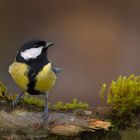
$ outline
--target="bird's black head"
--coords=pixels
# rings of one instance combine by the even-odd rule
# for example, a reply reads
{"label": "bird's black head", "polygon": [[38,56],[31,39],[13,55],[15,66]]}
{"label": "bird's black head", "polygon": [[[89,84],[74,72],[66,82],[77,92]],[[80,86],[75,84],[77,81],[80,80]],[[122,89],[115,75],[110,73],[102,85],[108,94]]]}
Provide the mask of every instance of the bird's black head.
{"label": "bird's black head", "polygon": [[26,63],[28,64],[33,63],[42,62],[47,63],[49,62],[47,58],[47,52],[48,48],[54,44],[53,42],[48,42],[41,40],[32,40],[27,42],[18,50],[17,54],[16,59],[17,62]]}

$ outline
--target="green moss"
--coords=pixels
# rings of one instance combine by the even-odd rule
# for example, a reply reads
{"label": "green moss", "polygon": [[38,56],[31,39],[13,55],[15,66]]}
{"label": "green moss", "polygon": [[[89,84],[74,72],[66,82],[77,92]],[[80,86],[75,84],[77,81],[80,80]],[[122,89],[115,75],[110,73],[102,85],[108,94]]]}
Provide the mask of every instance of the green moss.
{"label": "green moss", "polygon": [[7,89],[5,85],[0,81],[0,98],[1,98],[5,97],[7,93]]}
{"label": "green moss", "polygon": [[40,107],[44,107],[45,104],[43,99],[38,98],[33,96],[30,96],[27,92],[22,100],[22,103],[25,104],[36,106]]}
{"label": "green moss", "polygon": [[[81,102],[76,99],[73,99],[72,101],[68,103],[64,103],[60,101],[56,102],[56,104],[52,105],[49,103],[49,108],[52,110],[60,111],[61,110],[67,110],[65,111],[69,110],[80,109],[84,109],[88,108],[89,105],[87,103]],[[39,107],[44,107],[45,105],[44,100],[33,96],[28,95],[30,94],[25,94],[24,98],[22,99],[22,103],[24,104],[31,105]]]}
{"label": "green moss", "polygon": [[107,89],[107,85],[105,84],[106,83],[102,84],[102,86],[100,90],[100,95],[101,99],[104,99],[106,90]]}
{"label": "green moss", "polygon": [[[67,110],[82,109],[86,109],[88,106],[88,104],[83,102],[78,101],[77,99],[73,99],[72,102],[66,103],[64,103],[60,101],[56,102],[56,104],[52,105],[49,103],[49,108],[53,110],[59,111],[60,110]],[[25,104],[31,105],[39,107],[44,107],[45,105],[44,100],[33,96],[30,96],[27,92],[22,100],[22,103]]]}
{"label": "green moss", "polygon": [[65,103],[58,101],[54,106],[53,104],[53,109],[58,110],[69,110],[80,109],[84,109],[88,108],[89,104],[88,106],[88,103],[83,102],[76,100],[78,99],[73,99],[72,102],[66,103]]}
{"label": "green moss", "polygon": [[[60,101],[56,102],[56,104],[52,105],[49,103],[49,107],[50,109],[59,111],[60,110],[69,110],[80,109],[84,109],[88,108],[89,105],[87,103],[76,100],[78,99],[74,99],[70,102],[66,103],[64,103]],[[44,100],[37,97],[31,96],[27,93],[25,93],[23,99],[22,97],[21,103],[24,104],[31,105],[39,107],[44,107],[45,105]],[[1,82],[0,83],[0,99],[5,100],[7,100],[7,102],[11,102],[16,98],[17,94],[15,94],[11,95],[7,93],[7,89],[5,85]]]}
{"label": "green moss", "polygon": [[[109,86],[107,92],[107,104],[111,106],[112,106],[113,111],[114,111],[116,116],[120,117],[125,116],[133,116],[135,112],[137,112],[140,108],[140,76],[131,75],[129,76],[119,76],[117,80],[116,81],[112,81]],[[107,86],[106,84],[103,84],[100,91],[101,98],[104,98],[105,93],[106,95],[106,90]]]}

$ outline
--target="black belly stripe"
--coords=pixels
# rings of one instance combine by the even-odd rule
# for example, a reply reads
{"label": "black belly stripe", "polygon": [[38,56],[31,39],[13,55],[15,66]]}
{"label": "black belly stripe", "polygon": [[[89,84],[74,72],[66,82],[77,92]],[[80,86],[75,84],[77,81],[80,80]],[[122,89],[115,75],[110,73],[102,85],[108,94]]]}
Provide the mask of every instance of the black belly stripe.
{"label": "black belly stripe", "polygon": [[40,64],[42,63],[37,63],[39,64],[31,64],[29,65],[29,69],[28,76],[29,82],[27,86],[28,87],[27,91],[29,94],[34,95],[42,94],[42,92],[40,91],[35,90],[36,80],[36,76],[42,69],[46,64],[44,63]]}
{"label": "black belly stripe", "polygon": [[34,71],[33,67],[30,67],[28,75],[29,82],[27,86],[28,87],[27,92],[30,94],[34,95],[39,94],[39,91],[34,90],[35,85],[36,81],[35,76],[36,78],[37,72],[38,71]]}

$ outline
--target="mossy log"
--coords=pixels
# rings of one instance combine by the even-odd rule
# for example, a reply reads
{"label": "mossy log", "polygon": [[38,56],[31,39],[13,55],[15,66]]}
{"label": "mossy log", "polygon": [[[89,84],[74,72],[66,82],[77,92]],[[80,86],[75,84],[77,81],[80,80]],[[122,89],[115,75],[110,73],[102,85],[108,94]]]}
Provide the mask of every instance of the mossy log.
{"label": "mossy log", "polygon": [[[34,138],[44,138],[51,134],[61,135],[66,136],[74,136],[78,135],[83,132],[88,132],[95,133],[93,132],[100,130],[98,129],[103,129],[107,130],[111,126],[110,122],[94,119],[96,118],[89,118],[89,116],[88,115],[80,116],[75,113],[61,112],[50,112],[48,122],[44,122],[42,117],[43,113],[44,112],[36,112],[32,111],[31,113],[31,107],[29,110],[23,106],[14,109],[9,105],[10,106],[1,105],[4,103],[1,103],[0,114],[0,136],[7,137],[7,133],[12,134],[16,134],[16,136],[21,135],[25,136],[29,138],[33,137]],[[34,106],[32,110],[36,110],[34,108]]]}
{"label": "mossy log", "polygon": [[[111,125],[111,123],[106,121],[99,120],[92,117],[91,118],[92,111],[90,111],[86,109],[79,112],[74,111],[70,113],[69,111],[59,112],[52,112],[49,114],[49,118],[47,122],[44,122],[43,117],[42,119],[44,103],[43,100],[33,97],[28,96],[30,95],[25,95],[25,97],[21,100],[21,104],[17,107],[13,109],[11,103],[14,99],[15,99],[16,95],[11,95],[7,93],[7,90],[5,86],[0,82],[0,139],[14,140],[27,139],[42,139],[48,137],[49,137],[50,134],[54,134],[60,136],[74,136],[78,135],[83,132],[89,132],[94,133],[94,132],[99,130],[100,129],[108,130]],[[85,108],[87,104],[80,103],[75,100],[72,103],[72,105],[77,106],[77,104],[79,108],[79,105]]]}

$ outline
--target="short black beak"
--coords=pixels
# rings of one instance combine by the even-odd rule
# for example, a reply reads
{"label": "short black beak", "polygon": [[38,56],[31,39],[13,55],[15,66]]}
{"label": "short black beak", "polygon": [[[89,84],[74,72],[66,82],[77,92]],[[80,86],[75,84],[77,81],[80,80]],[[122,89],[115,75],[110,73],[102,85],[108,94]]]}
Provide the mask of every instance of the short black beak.
{"label": "short black beak", "polygon": [[47,42],[45,48],[51,47],[53,44],[54,46],[54,42]]}

